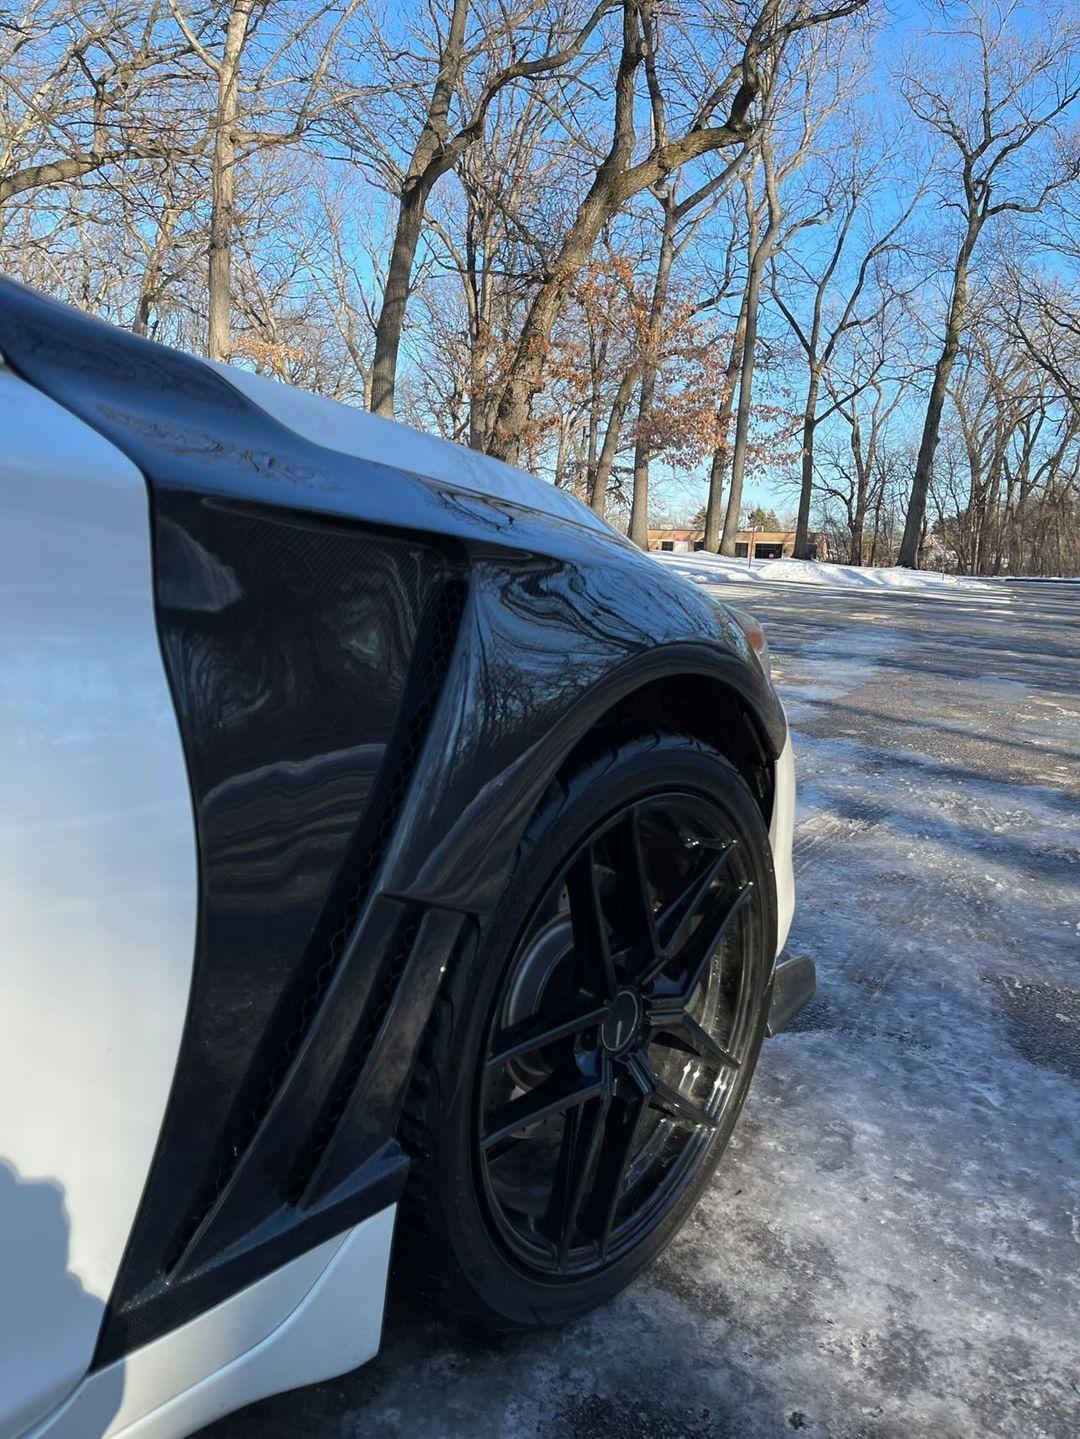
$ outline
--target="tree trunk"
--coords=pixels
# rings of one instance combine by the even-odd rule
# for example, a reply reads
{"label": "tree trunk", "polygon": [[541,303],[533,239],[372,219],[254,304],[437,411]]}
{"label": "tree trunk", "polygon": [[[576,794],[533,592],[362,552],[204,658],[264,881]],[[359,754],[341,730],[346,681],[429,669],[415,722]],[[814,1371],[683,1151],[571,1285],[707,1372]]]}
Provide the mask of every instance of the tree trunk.
{"label": "tree trunk", "polygon": [[406,181],[400,199],[395,233],[388,263],[381,307],[375,333],[374,353],[371,369],[371,408],[374,413],[391,420],[394,415],[394,398],[399,350],[409,296],[410,284],[431,185],[418,177]]}
{"label": "tree trunk", "polygon": [[256,0],[234,0],[229,13],[223,50],[218,73],[218,87],[211,183],[211,211],[208,268],[208,312],[207,353],[211,359],[228,362],[231,357],[231,253],[235,216],[235,197],[236,127],[239,113],[238,94],[239,66]]}
{"label": "tree trunk", "polygon": [[656,386],[657,370],[655,365],[647,363],[642,377],[638,409],[638,429],[635,442],[631,511],[628,533],[630,540],[642,549],[648,549],[648,510],[649,456],[648,439],[643,431],[652,409]]}
{"label": "tree trunk", "polygon": [[[850,530],[849,563],[854,566],[861,566],[863,562],[863,543],[868,496],[869,469],[872,457],[864,456],[861,439],[861,426],[857,411],[853,406],[850,422],[850,432],[849,441],[855,467],[856,481],[855,501],[851,515]],[[875,433],[872,426],[871,437]]]}
{"label": "tree trunk", "polygon": [[410,284],[428,201],[436,181],[451,168],[457,155],[447,153],[448,121],[451,102],[465,62],[465,34],[470,0],[454,0],[448,32],[441,48],[441,66],[433,87],[423,129],[418,139],[403,184],[376,333],[372,369],[372,410],[384,418],[393,418],[398,356],[409,296]]}
{"label": "tree trunk", "polygon": [[659,373],[668,285],[674,256],[676,213],[673,195],[669,190],[664,197],[664,221],[647,331],[638,408],[638,422],[635,446],[633,484],[629,538],[642,549],[647,549],[649,468],[651,451],[650,424]]}
{"label": "tree trunk", "polygon": [[218,111],[218,128],[215,140],[212,170],[212,190],[208,267],[208,312],[207,353],[211,359],[226,362],[231,358],[231,251],[235,198],[235,145],[230,127],[235,118],[235,106],[222,107]]}
{"label": "tree trunk", "polygon": [[722,556],[734,557],[745,472],[751,407],[760,292],[763,273],[779,232],[781,215],[771,152],[766,143],[762,145],[762,155],[769,221],[765,234],[758,239],[756,235],[757,216],[753,193],[753,172],[745,179],[749,242],[753,248],[748,269],[746,296],[746,325],[740,377],[731,481],[720,549]]}
{"label": "tree trunk", "polygon": [[874,524],[869,559],[870,566],[876,565],[879,557],[878,549],[881,533],[882,515],[885,499],[885,477],[882,476],[874,508]]}
{"label": "tree trunk", "polygon": [[821,374],[816,364],[810,363],[809,381],[802,426],[803,449],[801,461],[801,476],[800,495],[793,555],[798,559],[809,559],[809,524],[813,485],[814,443],[817,420],[816,414]]}
{"label": "tree trunk", "polygon": [[164,259],[170,245],[179,216],[177,207],[169,206],[164,209],[158,223],[153,247],[142,273],[132,326],[132,333],[145,337],[148,333],[150,317],[158,300]]}
{"label": "tree trunk", "polygon": [[594,484],[600,445],[600,397],[597,386],[594,382],[590,399],[587,420],[586,459],[586,485],[588,501],[591,506],[594,490]]}
{"label": "tree trunk", "polygon": [[976,211],[970,209],[967,232],[957,257],[942,350],[935,367],[912,485],[898,560],[898,565],[917,569],[922,536],[924,532],[927,498],[933,473],[934,457],[940,436],[941,420],[953,367],[966,321],[968,272],[971,256],[983,222]]}
{"label": "tree trunk", "polygon": [[571,422],[565,416],[559,427],[554,473],[554,483],[556,488],[564,488],[566,464],[571,442],[570,427]]}
{"label": "tree trunk", "polygon": [[640,375],[639,367],[634,366],[624,375],[612,406],[593,481],[590,501],[593,511],[603,518],[606,508],[606,500],[615,456],[617,452],[624,417]]}
{"label": "tree trunk", "polygon": [[719,551],[722,516],[723,487],[730,454],[728,442],[736,387],[740,375],[746,330],[746,298],[744,294],[725,372],[724,389],[718,409],[718,442],[712,458],[703,547],[706,552],[715,553]]}
{"label": "tree trunk", "polygon": [[866,489],[861,487],[856,502],[851,529],[851,539],[849,551],[849,563],[854,566],[862,566],[864,559],[863,551],[866,515],[868,507]]}
{"label": "tree trunk", "polygon": [[740,374],[739,395],[730,487],[720,548],[721,555],[734,557],[745,473],[757,329],[757,318],[761,277],[759,271],[756,276],[752,272],[748,286],[746,334]]}

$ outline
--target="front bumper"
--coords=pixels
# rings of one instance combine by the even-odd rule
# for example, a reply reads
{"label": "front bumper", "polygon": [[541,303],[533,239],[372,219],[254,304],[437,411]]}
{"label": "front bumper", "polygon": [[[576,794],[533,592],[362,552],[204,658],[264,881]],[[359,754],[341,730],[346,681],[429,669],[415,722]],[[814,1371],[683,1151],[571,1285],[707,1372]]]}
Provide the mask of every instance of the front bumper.
{"label": "front bumper", "polygon": [[795,897],[792,855],[796,785],[793,753],[789,734],[775,766],[774,777],[772,814],[769,829],[769,837],[775,876],[777,900],[777,957],[782,952],[787,940],[793,916]]}
{"label": "front bumper", "polygon": [[787,941],[794,912],[795,894],[792,853],[796,788],[793,753],[789,734],[775,766],[773,808],[769,831],[776,885],[777,905],[777,946],[776,965],[766,1033],[771,1037],[782,1031],[813,997],[816,986],[816,974],[813,960],[807,957],[783,957],[783,951]]}

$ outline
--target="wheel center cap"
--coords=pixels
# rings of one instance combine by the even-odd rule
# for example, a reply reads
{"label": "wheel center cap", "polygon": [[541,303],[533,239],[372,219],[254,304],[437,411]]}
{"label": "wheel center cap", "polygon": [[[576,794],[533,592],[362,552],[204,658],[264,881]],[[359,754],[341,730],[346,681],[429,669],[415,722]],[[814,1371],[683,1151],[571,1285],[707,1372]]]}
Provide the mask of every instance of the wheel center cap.
{"label": "wheel center cap", "polygon": [[641,1004],[636,992],[630,989],[622,989],[615,996],[600,1029],[600,1038],[604,1049],[613,1054],[618,1053],[627,1047],[636,1036],[641,1016]]}

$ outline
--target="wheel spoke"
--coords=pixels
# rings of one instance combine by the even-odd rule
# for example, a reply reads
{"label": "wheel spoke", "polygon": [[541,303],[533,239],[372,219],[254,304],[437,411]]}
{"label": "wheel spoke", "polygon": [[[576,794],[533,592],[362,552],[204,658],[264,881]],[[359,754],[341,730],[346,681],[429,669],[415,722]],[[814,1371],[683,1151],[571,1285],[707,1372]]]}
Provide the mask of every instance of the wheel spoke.
{"label": "wheel spoke", "polygon": [[503,1139],[536,1124],[549,1117],[582,1104],[600,1094],[606,1085],[602,1074],[593,1079],[575,1072],[572,1076],[554,1075],[527,1092],[517,1097],[488,1117],[487,1124],[481,1139],[481,1147],[486,1151]]}
{"label": "wheel spoke", "polygon": [[697,1128],[715,1129],[718,1123],[699,1105],[682,1094],[676,1089],[654,1075],[652,1089],[646,1102],[678,1122]]}
{"label": "wheel spoke", "polygon": [[735,847],[735,841],[725,844],[705,868],[657,918],[656,929],[660,948],[655,962],[641,977],[641,983],[646,984],[655,980],[663,970],[678,959],[691,935],[695,922],[701,919],[703,909],[711,887],[727,864]]}
{"label": "wheel spoke", "polygon": [[676,957],[689,936],[694,920],[700,917],[704,901],[710,888],[727,865],[735,848],[735,841],[728,841],[719,851],[703,872],[661,916],[658,925],[664,946],[669,955]]}
{"label": "wheel spoke", "polygon": [[701,1107],[688,1100],[676,1090],[662,1081],[658,1081],[648,1102],[671,1118],[693,1128],[716,1129],[716,1123]]}
{"label": "wheel spoke", "polygon": [[574,941],[575,962],[582,987],[600,995],[613,996],[618,988],[607,931],[600,901],[593,846],[588,844],[570,867],[566,879]]}
{"label": "wheel spoke", "polygon": [[492,1052],[486,1060],[487,1069],[494,1069],[510,1060],[548,1046],[560,1040],[573,1037],[602,1022],[606,1012],[606,1005],[598,1005],[582,996],[556,1008],[532,1016],[501,1031],[493,1040]]}
{"label": "wheel spoke", "polygon": [[657,960],[660,950],[647,880],[640,830],[639,810],[635,808],[628,813],[623,821],[605,835],[604,840],[614,869],[616,884],[616,930],[620,938],[620,950],[626,954],[628,961],[624,982],[637,983],[640,975],[649,971]]}
{"label": "wheel spoke", "polygon": [[682,997],[688,1000],[701,982],[707,968],[729,925],[751,897],[754,883],[747,881],[725,899],[718,918],[708,926],[703,922],[695,934],[695,949],[700,942],[697,959],[682,989]]}
{"label": "wheel spoke", "polygon": [[573,1243],[584,1194],[592,1174],[604,1131],[610,1097],[607,1093],[567,1113],[552,1189],[542,1227],[557,1243],[560,1265],[564,1264]]}
{"label": "wheel spoke", "polygon": [[619,1202],[624,1192],[626,1172],[632,1157],[636,1140],[646,1108],[645,1095],[635,1094],[632,1098],[611,1102],[595,1166],[595,1177],[588,1199],[581,1212],[580,1228],[597,1246],[601,1259],[606,1258]]}
{"label": "wheel spoke", "polygon": [[485,1158],[488,1164],[495,1164],[515,1147],[519,1141],[504,1134],[503,1137],[492,1141],[484,1147]]}
{"label": "wheel spoke", "polygon": [[683,1011],[672,1014],[662,1013],[656,1016],[650,1012],[650,1022],[658,1032],[654,1035],[655,1041],[708,1061],[721,1068],[739,1069],[739,1061],[719,1044],[692,1016]]}

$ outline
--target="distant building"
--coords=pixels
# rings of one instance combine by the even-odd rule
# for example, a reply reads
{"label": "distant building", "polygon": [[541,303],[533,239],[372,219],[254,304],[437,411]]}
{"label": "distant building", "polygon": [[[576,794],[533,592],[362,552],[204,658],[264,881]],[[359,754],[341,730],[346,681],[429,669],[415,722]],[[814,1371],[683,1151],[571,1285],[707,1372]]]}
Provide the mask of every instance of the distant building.
{"label": "distant building", "polygon": [[[736,536],[735,553],[737,557],[748,558],[752,542],[754,559],[790,558],[794,553],[795,531],[783,531],[739,530]],[[704,531],[700,529],[657,528],[648,530],[648,549],[656,551],[687,553],[701,550],[704,545]],[[811,559],[825,560],[829,558],[825,536],[812,531],[808,536]]]}

